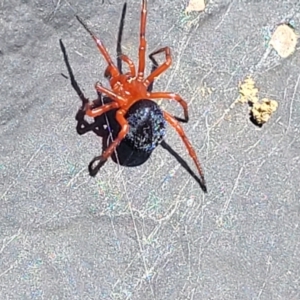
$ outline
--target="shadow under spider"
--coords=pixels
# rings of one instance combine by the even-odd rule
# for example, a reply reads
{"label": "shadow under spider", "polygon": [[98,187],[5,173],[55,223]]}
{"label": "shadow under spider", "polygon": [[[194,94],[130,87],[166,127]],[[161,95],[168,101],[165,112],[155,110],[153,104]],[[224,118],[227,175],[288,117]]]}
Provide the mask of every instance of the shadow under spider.
{"label": "shadow under spider", "polygon": [[[75,118],[77,122],[76,130],[79,135],[82,135],[88,132],[93,132],[98,136],[102,138],[102,148],[104,152],[110,144],[117,136],[121,128],[115,117],[116,110],[112,110],[98,117],[94,118],[94,122],[90,123],[84,119],[85,115],[83,109],[88,100],[79,87],[76,81],[68,59],[67,52],[61,39],[60,41],[60,46],[63,53],[65,64],[66,64],[72,86],[77,93],[82,102],[82,106],[78,111]],[[111,157],[114,162],[123,166],[132,167],[141,165],[148,160],[152,153],[140,151],[138,151],[129,146],[123,139],[114,152]],[[172,155],[180,164],[196,181],[200,186],[202,190],[206,190],[206,188],[198,177],[188,165],[186,161],[168,144],[163,140],[160,145]],[[117,67],[122,74],[122,61],[120,57],[122,54],[122,40],[127,4],[125,1],[123,8],[119,26],[116,53],[117,51]],[[92,102],[94,108],[101,106],[113,101],[109,98],[98,93],[98,98]],[[150,58],[152,62],[151,72],[153,72],[158,66],[157,62],[152,58]],[[148,86],[148,91],[151,92],[153,88],[153,82]],[[68,78],[68,77],[62,74],[63,77]],[[180,118],[175,118],[180,122]]]}

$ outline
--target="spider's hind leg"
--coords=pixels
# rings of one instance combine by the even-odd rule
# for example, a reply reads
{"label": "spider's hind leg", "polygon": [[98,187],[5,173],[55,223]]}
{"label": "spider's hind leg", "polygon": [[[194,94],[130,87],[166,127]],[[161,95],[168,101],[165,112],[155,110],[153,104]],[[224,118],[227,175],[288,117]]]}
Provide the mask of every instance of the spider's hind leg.
{"label": "spider's hind leg", "polygon": [[184,112],[184,118],[176,117],[174,117],[177,121],[185,123],[187,123],[189,119],[188,108],[187,102],[186,101],[182,99],[180,95],[174,93],[162,92],[153,92],[152,94],[151,92],[149,98],[152,99],[168,99],[177,101],[182,107]]}
{"label": "spider's hind leg", "polygon": [[164,117],[169,124],[174,128],[181,138],[185,145],[188,151],[196,166],[201,179],[200,185],[202,189],[206,194],[207,190],[207,189],[203,171],[195,151],[187,137],[182,128],[175,118],[165,111],[163,111]]}

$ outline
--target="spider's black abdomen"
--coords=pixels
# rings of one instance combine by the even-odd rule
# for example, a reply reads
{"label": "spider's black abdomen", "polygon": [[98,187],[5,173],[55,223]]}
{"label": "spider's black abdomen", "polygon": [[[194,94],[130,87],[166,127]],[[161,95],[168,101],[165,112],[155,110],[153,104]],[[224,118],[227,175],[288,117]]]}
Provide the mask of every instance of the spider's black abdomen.
{"label": "spider's black abdomen", "polygon": [[128,145],[134,149],[148,153],[152,152],[163,139],[165,135],[166,129],[166,122],[163,116],[163,113],[159,106],[153,101],[146,99],[144,99],[137,102],[130,107],[126,115],[127,120],[129,125],[129,131],[124,140]]}

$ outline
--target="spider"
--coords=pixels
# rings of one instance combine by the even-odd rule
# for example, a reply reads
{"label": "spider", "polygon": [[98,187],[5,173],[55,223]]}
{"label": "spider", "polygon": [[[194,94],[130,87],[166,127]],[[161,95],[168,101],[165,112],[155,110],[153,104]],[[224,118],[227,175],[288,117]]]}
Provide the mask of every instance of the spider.
{"label": "spider", "polygon": [[[200,163],[192,146],[178,121],[187,123],[189,119],[187,102],[182,99],[180,95],[169,92],[152,92],[151,86],[154,80],[169,68],[172,62],[170,47],[165,47],[151,53],[149,56],[155,67],[148,76],[144,76],[145,64],[146,46],[147,44],[145,36],[147,11],[147,0],[142,0],[141,10],[140,33],[138,56],[138,64],[137,71],[134,64],[130,58],[121,53],[119,59],[128,65],[129,72],[123,74],[112,60],[106,48],[102,42],[80,17],[76,15],[77,19],[93,39],[108,65],[104,73],[110,84],[110,89],[106,88],[99,81],[94,85],[99,97],[103,94],[109,97],[110,101],[102,105],[96,104],[97,100],[90,102],[82,93],[76,83],[74,77],[71,76],[71,82],[77,93],[81,99],[83,104],[81,113],[90,117],[96,118],[111,111],[115,110],[115,119],[118,124],[120,129],[114,139],[101,155],[96,157],[90,162],[89,167],[90,175],[95,176],[100,169],[114,152],[121,142],[125,141],[134,149],[150,153],[163,141],[166,131],[166,123],[169,123],[176,131],[181,138],[196,166],[201,179],[201,186],[205,193],[207,191],[204,176]],[[184,115],[184,119],[175,117],[160,108],[154,100],[165,99],[173,100],[179,103],[183,109]],[[165,61],[159,66],[154,57],[161,53],[165,53]],[[67,65],[70,74],[70,67]],[[97,161],[97,166],[93,166]]]}

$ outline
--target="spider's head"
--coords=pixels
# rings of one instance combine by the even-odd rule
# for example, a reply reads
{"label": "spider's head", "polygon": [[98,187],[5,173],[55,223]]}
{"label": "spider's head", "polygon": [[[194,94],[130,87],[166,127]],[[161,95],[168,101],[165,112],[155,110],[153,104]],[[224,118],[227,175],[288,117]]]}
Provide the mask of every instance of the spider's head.
{"label": "spider's head", "polygon": [[131,106],[126,114],[126,118],[129,124],[129,131],[124,140],[128,144],[134,149],[137,150],[149,153],[153,151],[162,141],[165,136],[166,130],[166,122],[163,116],[163,114],[159,106],[154,102],[150,100],[146,99],[142,99]]}

